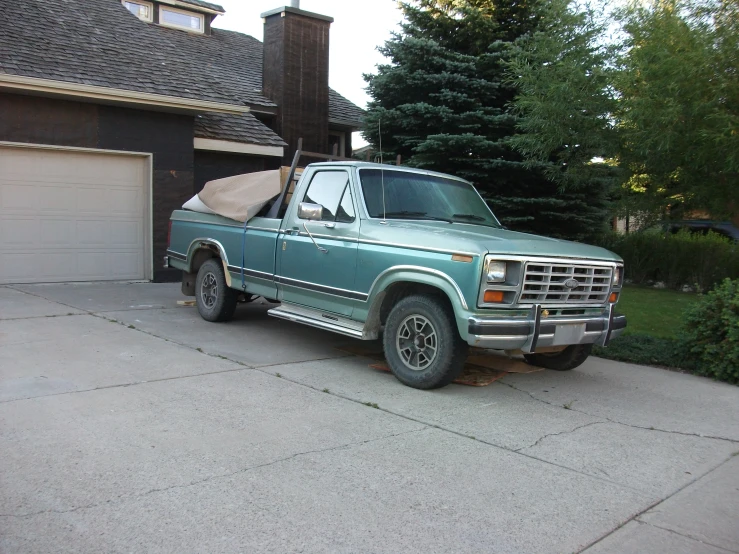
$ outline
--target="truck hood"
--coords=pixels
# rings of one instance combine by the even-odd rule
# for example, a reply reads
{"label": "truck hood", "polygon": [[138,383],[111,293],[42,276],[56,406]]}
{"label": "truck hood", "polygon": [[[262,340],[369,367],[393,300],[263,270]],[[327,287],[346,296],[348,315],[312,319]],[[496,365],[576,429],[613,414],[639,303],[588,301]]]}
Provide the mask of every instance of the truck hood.
{"label": "truck hood", "polygon": [[489,253],[503,255],[551,257],[560,257],[606,261],[623,261],[619,256],[603,248],[580,243],[484,226],[459,223],[448,223],[436,221],[410,221],[388,220],[387,224],[380,224],[378,220],[363,220],[361,230],[361,239],[431,250],[444,250],[454,252],[484,255]]}

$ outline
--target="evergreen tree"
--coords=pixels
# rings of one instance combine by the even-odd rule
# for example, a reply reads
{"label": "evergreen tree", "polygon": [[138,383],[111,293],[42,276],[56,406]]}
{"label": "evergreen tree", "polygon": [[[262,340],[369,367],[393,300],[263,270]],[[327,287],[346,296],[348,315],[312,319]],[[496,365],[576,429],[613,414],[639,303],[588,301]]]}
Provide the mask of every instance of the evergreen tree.
{"label": "evergreen tree", "polygon": [[529,165],[511,145],[519,118],[512,105],[518,89],[507,73],[507,65],[515,54],[515,43],[540,28],[543,0],[420,0],[401,5],[406,19],[400,30],[380,50],[391,62],[378,67],[378,74],[366,76],[371,98],[363,136],[375,147],[379,147],[378,126],[381,121],[383,152],[389,160],[400,154],[405,164],[462,176],[474,184],[503,223],[512,229],[572,239],[585,239],[601,228],[604,222],[602,195],[585,190],[559,191],[559,185],[545,176],[546,163]]}

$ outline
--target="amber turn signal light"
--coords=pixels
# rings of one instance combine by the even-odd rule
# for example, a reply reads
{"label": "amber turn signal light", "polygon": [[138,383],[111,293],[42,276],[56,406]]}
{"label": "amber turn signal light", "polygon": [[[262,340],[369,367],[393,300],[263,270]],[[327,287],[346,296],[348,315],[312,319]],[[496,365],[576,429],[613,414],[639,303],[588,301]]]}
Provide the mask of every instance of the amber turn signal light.
{"label": "amber turn signal light", "polygon": [[495,291],[487,290],[484,294],[484,303],[499,303],[503,302],[504,295],[504,291]]}
{"label": "amber turn signal light", "polygon": [[611,294],[609,298],[609,302],[612,303],[616,303],[618,299],[619,294],[615,292],[611,293]]}

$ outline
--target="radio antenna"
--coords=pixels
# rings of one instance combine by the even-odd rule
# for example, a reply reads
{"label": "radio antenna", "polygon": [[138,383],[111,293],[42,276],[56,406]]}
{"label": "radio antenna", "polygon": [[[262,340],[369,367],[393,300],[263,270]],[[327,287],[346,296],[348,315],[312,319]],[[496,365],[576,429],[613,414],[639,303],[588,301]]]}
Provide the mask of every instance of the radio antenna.
{"label": "radio antenna", "polygon": [[[386,217],[385,191],[384,186],[384,167],[381,167],[381,184],[382,192],[383,214],[382,224],[387,224]],[[382,144],[381,115],[378,120],[378,133],[379,137],[380,159],[380,164],[384,165],[383,157]]]}

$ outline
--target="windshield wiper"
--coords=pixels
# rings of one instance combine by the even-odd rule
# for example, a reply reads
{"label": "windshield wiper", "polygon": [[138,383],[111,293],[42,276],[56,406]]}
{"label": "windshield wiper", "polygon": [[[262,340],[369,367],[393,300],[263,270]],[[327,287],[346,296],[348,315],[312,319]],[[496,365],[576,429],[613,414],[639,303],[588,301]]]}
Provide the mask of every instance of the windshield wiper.
{"label": "windshield wiper", "polygon": [[414,219],[435,220],[453,223],[453,220],[447,218],[429,215],[425,212],[411,211],[396,211],[392,212],[386,212],[384,217],[390,217],[394,216],[403,218]]}
{"label": "windshield wiper", "polygon": [[452,218],[460,218],[469,219],[477,221],[487,221],[486,218],[473,214],[465,214],[462,213],[458,214],[453,214]]}
{"label": "windshield wiper", "polygon": [[504,228],[498,225],[491,222],[487,219],[483,217],[473,214],[453,214],[453,218],[468,219],[474,221],[484,222],[484,226],[488,226],[494,228]]}

